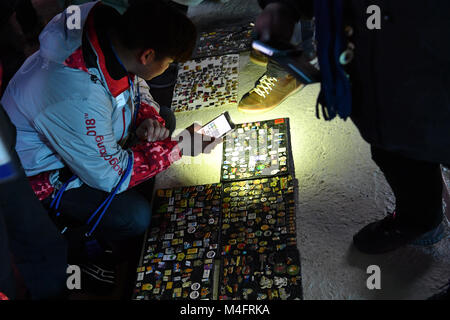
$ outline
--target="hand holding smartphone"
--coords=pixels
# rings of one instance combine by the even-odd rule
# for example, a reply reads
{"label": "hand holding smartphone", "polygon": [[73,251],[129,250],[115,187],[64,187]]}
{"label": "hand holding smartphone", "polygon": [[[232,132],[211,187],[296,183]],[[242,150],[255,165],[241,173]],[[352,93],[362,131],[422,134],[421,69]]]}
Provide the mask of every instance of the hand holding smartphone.
{"label": "hand holding smartphone", "polygon": [[[217,117],[202,127],[199,124],[195,123],[190,126],[179,135],[176,140],[181,142],[184,153],[186,151],[189,153],[184,155],[196,156],[202,153],[210,153],[215,146],[222,142],[222,137],[235,128],[234,124],[231,120],[228,112],[226,112],[221,114]],[[199,145],[195,146],[197,142]]]}

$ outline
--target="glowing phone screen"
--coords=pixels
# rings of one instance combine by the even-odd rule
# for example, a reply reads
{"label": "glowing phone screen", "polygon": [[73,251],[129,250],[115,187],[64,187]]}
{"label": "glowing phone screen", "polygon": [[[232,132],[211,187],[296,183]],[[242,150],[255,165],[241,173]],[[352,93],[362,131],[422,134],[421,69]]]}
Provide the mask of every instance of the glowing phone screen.
{"label": "glowing phone screen", "polygon": [[228,132],[232,129],[225,115],[223,114],[217,118],[209,123],[203,127],[200,131],[202,134],[216,138],[218,138],[222,136]]}

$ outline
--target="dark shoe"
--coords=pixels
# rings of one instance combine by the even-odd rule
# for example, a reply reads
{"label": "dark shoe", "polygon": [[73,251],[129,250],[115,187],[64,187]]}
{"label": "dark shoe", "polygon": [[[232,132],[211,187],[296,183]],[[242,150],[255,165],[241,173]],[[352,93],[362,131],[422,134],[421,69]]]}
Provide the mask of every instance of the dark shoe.
{"label": "dark shoe", "polygon": [[111,293],[116,287],[116,272],[115,267],[107,263],[87,263],[80,265],[81,273],[81,290],[86,293],[97,295],[106,295]]}
{"label": "dark shoe", "polygon": [[448,282],[438,289],[441,289],[442,291],[438,293],[435,294],[427,299],[428,300],[450,300],[450,279]]}
{"label": "dark shoe", "polygon": [[361,252],[369,254],[380,254],[395,250],[410,243],[423,235],[423,231],[401,225],[395,217],[395,213],[393,213],[381,220],[371,223],[354,235],[353,240],[355,247]]}
{"label": "dark shoe", "polygon": [[78,265],[81,271],[81,289],[80,293],[91,295],[102,296],[110,294],[116,287],[116,270],[117,262],[110,248],[103,245],[95,245],[91,243],[99,243],[93,240],[87,243],[83,253],[77,256],[76,259],[72,259],[71,264]]}

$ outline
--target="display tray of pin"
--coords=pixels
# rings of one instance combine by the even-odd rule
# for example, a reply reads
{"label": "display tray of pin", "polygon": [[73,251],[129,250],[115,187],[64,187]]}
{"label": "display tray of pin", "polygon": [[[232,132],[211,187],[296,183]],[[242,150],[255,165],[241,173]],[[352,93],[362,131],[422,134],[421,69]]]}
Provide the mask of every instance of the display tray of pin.
{"label": "display tray of pin", "polygon": [[177,81],[174,87],[171,109],[175,112],[190,111],[212,107],[218,107],[229,104],[236,104],[237,98],[238,78],[239,54],[231,54],[222,56],[197,59],[185,62],[179,69]]}
{"label": "display tray of pin", "polygon": [[136,300],[155,300],[188,299],[194,300],[213,299],[213,282],[215,260],[218,256],[219,246],[221,198],[221,184],[214,184],[157,190],[155,194],[151,226],[145,235],[133,297]]}
{"label": "display tray of pin", "polygon": [[229,182],[223,182],[221,245],[222,255],[220,272],[219,289],[219,299],[224,300],[234,299],[255,300],[277,300],[302,299],[300,262],[296,238],[296,181],[291,175]]}
{"label": "display tray of pin", "polygon": [[269,252],[262,254],[252,251],[246,252],[246,254],[224,256],[222,260],[218,294],[219,300],[302,300],[303,296],[302,281],[299,251],[293,247],[282,251]]}
{"label": "display tray of pin", "polygon": [[235,181],[255,178],[258,177],[266,177],[280,175],[294,174],[294,167],[292,157],[290,137],[289,118],[281,118],[270,120],[237,124],[234,131],[224,137],[222,162],[221,171],[221,181]]}
{"label": "display tray of pin", "polygon": [[198,58],[212,56],[217,56],[234,53],[239,53],[244,51],[248,51],[251,49],[253,25],[249,20],[244,22],[240,21],[236,23],[231,23],[225,26],[220,26],[213,29],[201,30],[199,31],[196,43],[196,47],[193,54],[193,58]]}

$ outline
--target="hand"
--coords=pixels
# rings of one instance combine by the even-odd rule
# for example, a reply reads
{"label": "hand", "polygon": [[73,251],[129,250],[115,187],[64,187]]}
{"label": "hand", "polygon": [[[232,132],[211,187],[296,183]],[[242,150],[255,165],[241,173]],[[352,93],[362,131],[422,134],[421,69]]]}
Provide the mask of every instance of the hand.
{"label": "hand", "polygon": [[289,43],[291,39],[296,21],[291,15],[288,7],[281,3],[269,3],[256,19],[255,26],[255,30],[259,40],[265,42],[276,41]]}
{"label": "hand", "polygon": [[161,123],[154,119],[145,119],[139,126],[136,131],[136,134],[139,139],[148,142],[153,142],[162,140],[166,139],[169,135],[169,130],[164,127]]}
{"label": "hand", "polygon": [[204,135],[198,132],[202,126],[197,123],[193,123],[193,124],[181,132],[175,139],[181,143],[182,150],[184,155],[195,156],[199,155],[201,153],[209,154],[216,146],[222,142],[221,138],[217,139],[209,136]]}

